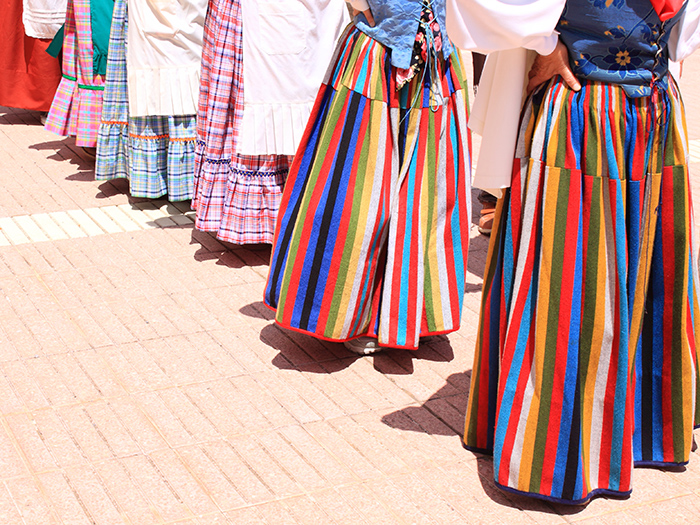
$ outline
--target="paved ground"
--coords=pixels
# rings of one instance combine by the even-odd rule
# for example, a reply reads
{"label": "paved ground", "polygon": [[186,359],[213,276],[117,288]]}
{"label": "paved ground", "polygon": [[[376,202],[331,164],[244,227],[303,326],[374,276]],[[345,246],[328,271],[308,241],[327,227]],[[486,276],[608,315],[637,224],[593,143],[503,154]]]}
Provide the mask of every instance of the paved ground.
{"label": "paved ground", "polygon": [[[700,521],[700,454],[695,452],[687,469],[680,471],[636,470],[633,495],[627,500],[596,499],[585,508],[567,508],[505,495],[493,486],[490,460],[463,450],[460,441],[473,352],[481,280],[487,241],[473,229],[463,330],[422,347],[418,352],[392,351],[366,358],[353,357],[340,345],[322,343],[276,329],[261,301],[269,250],[229,246],[193,229],[189,208],[130,199],[124,182],[95,183],[92,163],[72,141],[43,131],[34,112],[0,109],[0,524],[62,524],[383,523],[683,523]],[[700,174],[700,56],[687,61],[683,85],[687,107],[695,178]]]}

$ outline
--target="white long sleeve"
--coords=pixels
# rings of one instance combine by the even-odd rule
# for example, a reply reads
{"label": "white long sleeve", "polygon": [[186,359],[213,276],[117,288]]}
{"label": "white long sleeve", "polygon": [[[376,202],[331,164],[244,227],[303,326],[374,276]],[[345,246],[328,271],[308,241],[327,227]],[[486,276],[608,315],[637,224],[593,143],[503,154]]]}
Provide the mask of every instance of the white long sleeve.
{"label": "white long sleeve", "polygon": [[671,59],[677,61],[683,60],[695,51],[700,48],[700,0],[688,0],[685,11],[679,21],[672,30],[669,40],[669,54]]}
{"label": "white long sleeve", "polygon": [[23,0],[23,21],[26,35],[33,38],[48,39],[53,38],[65,21],[67,4],[67,0]]}
{"label": "white long sleeve", "polygon": [[565,6],[565,0],[447,0],[447,33],[457,48],[487,53],[502,50],[524,47],[545,55],[551,53],[556,46],[557,38],[555,27]]}

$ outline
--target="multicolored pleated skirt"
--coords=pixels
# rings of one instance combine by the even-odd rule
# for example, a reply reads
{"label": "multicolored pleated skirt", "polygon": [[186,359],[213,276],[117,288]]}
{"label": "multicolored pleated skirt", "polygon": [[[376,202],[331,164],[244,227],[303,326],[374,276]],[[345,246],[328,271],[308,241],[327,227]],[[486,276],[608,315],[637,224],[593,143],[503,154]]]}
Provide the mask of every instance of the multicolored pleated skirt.
{"label": "multicolored pleated skirt", "polygon": [[195,156],[194,183],[192,206],[196,211],[195,227],[201,231],[215,232],[219,239],[237,244],[271,243],[283,188],[291,162],[291,157],[282,155],[248,156],[235,153],[235,147],[243,111],[243,52],[241,8],[239,0],[210,0],[205,25]]}
{"label": "multicolored pleated skirt", "polygon": [[459,328],[465,284],[470,217],[470,173],[465,86],[459,55],[455,53],[448,62],[440,59],[397,91],[395,68],[391,66],[389,50],[351,25],[339,42],[331,69],[320,91],[287,181],[280,210],[265,297],[266,304],[276,310],[276,320],[281,326],[327,340],[342,341],[365,335],[377,337],[382,346],[417,349],[420,337],[451,332]]}
{"label": "multicolored pleated skirt", "polygon": [[64,29],[63,58],[63,76],[55,95],[44,128],[63,136],[76,136],[76,146],[95,147],[102,109],[102,100],[104,85],[104,77],[93,73],[93,51],[90,9],[90,0],[68,0],[66,18]]}
{"label": "multicolored pleated skirt", "polygon": [[129,117],[126,52],[128,19],[127,0],[115,0],[110,39],[102,114],[97,143],[96,180],[108,180],[116,178],[128,178],[131,196],[156,199],[167,194],[170,201],[179,201],[191,199],[193,194],[194,148],[196,137],[196,115]]}
{"label": "multicolored pleated skirt", "polygon": [[628,98],[620,86],[584,81],[581,92],[571,92],[559,78],[535,94],[525,109],[517,148],[512,186],[499,202],[486,267],[476,353],[472,374],[464,440],[467,448],[493,454],[495,481],[503,488],[564,503],[582,503],[595,494],[625,495],[630,492],[633,465],[681,465],[689,460],[695,424],[699,423],[697,347],[700,335],[697,240],[694,234],[687,162],[688,148],[682,101],[672,79],[667,92],[656,88],[652,97]]}

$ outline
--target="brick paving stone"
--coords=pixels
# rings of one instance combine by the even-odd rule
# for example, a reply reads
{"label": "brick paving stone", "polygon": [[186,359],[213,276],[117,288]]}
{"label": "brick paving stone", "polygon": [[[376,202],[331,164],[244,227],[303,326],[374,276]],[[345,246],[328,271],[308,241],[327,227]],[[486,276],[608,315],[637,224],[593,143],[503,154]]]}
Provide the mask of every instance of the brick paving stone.
{"label": "brick paving stone", "polygon": [[193,516],[192,512],[187,506],[180,496],[151,459],[145,456],[139,455],[122,459],[121,462],[128,472],[130,478],[134,480],[142,494],[147,498],[150,506],[163,521],[167,522],[189,518]]}
{"label": "brick paving stone", "polygon": [[92,469],[87,467],[73,467],[66,470],[66,475],[71,486],[85,507],[92,522],[96,525],[103,525],[114,524],[122,522],[122,516],[113,499],[108,496],[104,484]]}
{"label": "brick paving stone", "polygon": [[255,376],[256,381],[280,403],[291,415],[297,421],[303,424],[319,420],[320,416],[300,395],[283,380],[282,374],[278,371],[270,371]]}
{"label": "brick paving stone", "polygon": [[[379,440],[350,417],[332,419],[328,422],[346,442],[363,456],[368,459],[371,464],[386,475],[396,474],[406,470],[407,466],[401,459],[394,456],[389,449],[383,446]],[[354,464],[345,464],[349,467],[354,471]]]}
{"label": "brick paving stone", "polygon": [[347,485],[336,488],[338,492],[345,502],[351,506],[359,513],[363,516],[365,522],[384,525],[401,523],[400,517],[398,516],[378,498],[374,497],[371,489],[365,484],[358,484],[356,485]]}
{"label": "brick paving stone", "polygon": [[52,525],[60,523],[50,503],[39,487],[37,481],[33,478],[16,478],[6,485],[12,496],[16,506],[25,524],[33,524]]}
{"label": "brick paving stone", "polygon": [[383,478],[383,479],[367,482],[366,486],[372,493],[377,495],[383,504],[389,509],[392,514],[396,515],[401,522],[417,524],[435,524],[436,522],[425,512],[424,512],[417,506],[415,501],[410,498],[398,488],[392,479]]}
{"label": "brick paving stone", "polygon": [[309,379],[306,374],[297,370],[284,370],[280,372],[280,377],[318,413],[322,418],[326,419],[343,415],[344,411],[335,403],[320,389],[313,384]]}
{"label": "brick paving stone", "polygon": [[209,372],[220,377],[232,377],[242,375],[246,372],[238,361],[237,361],[232,353],[226,350],[207,332],[187,335],[186,339],[192,347],[197,349],[198,353],[210,363],[212,368]]}
{"label": "brick paving stone", "polygon": [[331,522],[329,515],[310,497],[306,496],[302,496],[285,500],[285,504],[289,512],[298,523],[307,524],[313,524],[324,525]]}
{"label": "brick paving stone", "polygon": [[4,415],[8,415],[19,412],[24,410],[24,404],[13,388],[12,385],[4,374],[5,373],[0,373],[0,412]]}
{"label": "brick paving stone", "polygon": [[353,523],[361,523],[365,521],[359,512],[345,501],[335,489],[330,489],[324,491],[316,492],[311,496],[320,508],[330,517],[333,522],[338,524]]}
{"label": "brick paving stone", "polygon": [[229,478],[225,472],[209,455],[201,446],[186,446],[177,449],[178,454],[188,468],[203,486],[206,492],[220,509],[224,511],[245,506],[246,501],[233,483],[237,480]]}
{"label": "brick paving stone", "polygon": [[273,494],[251,467],[236,451],[228,442],[219,441],[202,444],[202,448],[210,459],[214,462],[232,484],[248,505],[273,500]]}
{"label": "brick paving stone", "polygon": [[70,432],[54,409],[34,410],[30,415],[43,442],[50,452],[53,459],[59,467],[64,468],[77,465],[86,465],[88,461],[86,457],[75,440],[74,436]]}
{"label": "brick paving stone", "polygon": [[142,410],[167,442],[170,447],[178,447],[197,442],[197,436],[192,436],[187,430],[183,424],[169,409],[157,392],[146,392],[133,396]]}
{"label": "brick paving stone", "polygon": [[303,493],[301,487],[277,462],[274,458],[276,450],[267,451],[252,435],[238,435],[229,437],[227,441],[241,458],[272,493],[276,498],[285,498]]}
{"label": "brick paving stone", "polygon": [[[382,464],[377,465],[370,460],[377,458],[374,450],[369,451],[370,458],[366,458],[367,450],[359,449],[350,442],[347,435],[342,428],[338,429],[338,426],[343,426],[337,421],[322,421],[309,424],[305,426],[306,430],[331,454],[337,458],[340,463],[344,465],[360,480],[377,478],[382,476]],[[379,454],[387,452],[382,449],[375,451]]]}
{"label": "brick paving stone", "polygon": [[231,379],[231,381],[239,391],[245,394],[255,392],[250,401],[261,414],[263,414],[273,427],[278,427],[288,425],[293,425],[297,422],[290,413],[280,402],[275,399],[273,394],[267,390],[264,384],[248,376],[242,376]]}
{"label": "brick paving stone", "polygon": [[20,400],[27,409],[35,409],[48,407],[49,403],[36,382],[23,362],[18,360],[5,362],[0,365],[7,380]]}
{"label": "brick paving stone", "polygon": [[150,419],[132,399],[128,398],[118,398],[109,401],[109,405],[127,431],[129,435],[138,445],[141,451],[146,454],[169,447],[161,432],[159,427]]}
{"label": "brick paving stone", "polygon": [[273,426],[270,421],[253,403],[242,389],[243,385],[238,383],[238,378],[230,378],[229,380],[216,381],[216,388],[212,389],[213,393],[221,403],[228,406],[237,419],[242,425],[244,431],[251,432],[256,432],[268,429]]}
{"label": "brick paving stone", "polygon": [[226,516],[230,522],[242,525],[257,525],[261,523],[265,523],[259,511],[254,507],[246,507],[246,508],[230,511],[226,513]]}
{"label": "brick paving stone", "polygon": [[298,484],[308,491],[314,491],[327,487],[327,482],[323,477],[302,454],[302,452],[286,439],[282,435],[280,431],[277,430],[256,434],[257,440],[265,449],[269,455],[273,456],[275,460]]}
{"label": "brick paving stone", "polygon": [[142,525],[154,525],[162,523],[154,508],[125,468],[119,461],[113,460],[95,464],[95,469],[107,491],[122,514],[131,523]]}
{"label": "brick paving stone", "polygon": [[94,420],[86,406],[76,405],[75,406],[62,408],[58,410],[59,416],[66,427],[77,443],[82,453],[87,457],[90,462],[95,462],[113,458],[114,454],[106,438]]}
{"label": "brick paving stone", "polygon": [[635,525],[642,523],[652,523],[650,515],[652,513],[645,513],[645,511],[650,509],[637,508],[634,512],[628,511],[611,512],[604,515],[594,517],[581,520],[576,519],[573,523],[591,525]]}
{"label": "brick paving stone", "polygon": [[341,463],[324,449],[303,427],[297,425],[285,427],[280,429],[280,433],[290,444],[297,451],[332,485],[338,485],[352,482],[356,479],[352,473],[351,469]]}
{"label": "brick paving stone", "polygon": [[184,502],[194,515],[205,514],[213,512],[217,510],[216,506],[213,501],[196,479],[177,455],[175,451],[167,449],[163,449],[149,454],[150,459],[163,477],[167,481],[169,486],[177,495],[180,500]]}
{"label": "brick paving stone", "polygon": [[182,390],[183,394],[187,396],[188,401],[194,405],[201,413],[204,418],[215,428],[217,433],[221,436],[226,437],[245,432],[245,429],[238,420],[235,413],[231,410],[229,406],[218,398],[214,391],[223,383],[219,382],[213,382],[199,383],[185,386]]}
{"label": "brick paving stone", "polygon": [[[221,512],[217,512],[217,513],[200,516],[197,517],[196,522],[197,525],[225,525],[230,523],[229,519]],[[232,521],[235,523],[241,523],[238,521]],[[260,521],[257,522],[260,523]]]}
{"label": "brick paving stone", "polygon": [[43,440],[35,421],[27,414],[6,415],[6,420],[15,440],[22,453],[28,462],[31,469],[35,472],[39,472],[55,470],[57,466],[52,455]]}
{"label": "brick paving stone", "polygon": [[259,513],[260,513],[265,523],[271,524],[288,525],[296,525],[300,523],[291,515],[288,507],[281,501],[273,501],[256,507]]}
{"label": "brick paving stone", "polygon": [[173,415],[182,425],[189,434],[196,438],[198,442],[204,441],[217,440],[222,437],[220,433],[212,423],[206,416],[186,395],[180,388],[170,388],[159,391],[160,397]]}
{"label": "brick paving stone", "polygon": [[57,513],[60,520],[64,523],[69,523],[77,525],[89,525],[93,522],[88,515],[88,511],[83,501],[81,501],[74,488],[70,485],[67,476],[62,472],[48,472],[50,473],[39,474],[38,478],[43,490]]}

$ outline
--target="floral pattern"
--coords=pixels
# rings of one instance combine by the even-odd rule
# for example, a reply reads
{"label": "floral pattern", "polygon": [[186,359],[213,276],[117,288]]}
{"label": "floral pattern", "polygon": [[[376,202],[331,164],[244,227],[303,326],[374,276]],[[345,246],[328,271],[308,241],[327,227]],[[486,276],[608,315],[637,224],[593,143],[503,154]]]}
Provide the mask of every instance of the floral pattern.
{"label": "floral pattern", "polygon": [[407,69],[398,68],[396,76],[397,86],[398,90],[409,81],[424,68],[429,59],[428,56],[430,52],[436,58],[438,52],[442,50],[442,36],[439,24],[435,17],[428,0],[424,0],[422,6],[420,21],[414,44],[410,67]]}
{"label": "floral pattern", "polygon": [[[574,72],[579,78],[621,84],[630,97],[649,96],[653,83],[665,88],[667,85],[668,57],[666,50],[668,37],[671,29],[682,13],[662,24],[649,0],[586,0],[567,3],[557,27],[560,33],[560,38],[568,47]],[[601,33],[601,24],[604,29]]]}

